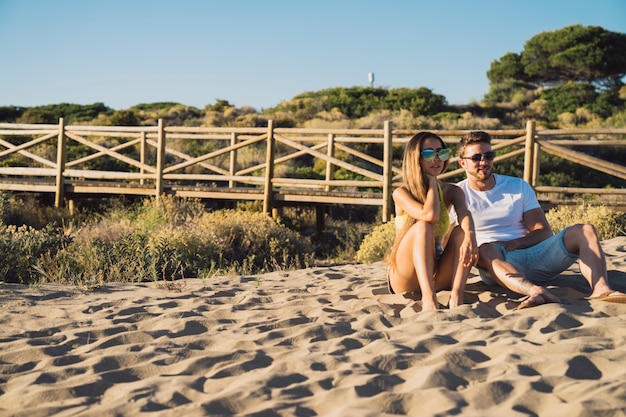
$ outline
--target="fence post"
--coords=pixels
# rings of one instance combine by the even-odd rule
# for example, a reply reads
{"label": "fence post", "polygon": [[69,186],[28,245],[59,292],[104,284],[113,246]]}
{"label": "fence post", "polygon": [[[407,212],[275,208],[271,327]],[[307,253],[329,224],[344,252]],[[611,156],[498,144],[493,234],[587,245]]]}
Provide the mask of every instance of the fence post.
{"label": "fence post", "polygon": [[[328,134],[327,141],[327,156],[332,157],[334,156],[334,143],[335,145],[334,139],[335,135],[331,133],[332,134]],[[327,160],[326,165],[325,182],[329,182],[332,180],[334,172],[334,166],[331,162]],[[331,191],[330,183],[325,186],[325,191],[327,192]]]}
{"label": "fence post", "polygon": [[[235,149],[230,151],[230,152],[229,175],[234,176],[236,171],[237,163],[237,150]],[[231,133],[230,146],[234,147],[237,143],[237,132]],[[229,184],[229,188],[233,188],[237,186],[236,182],[230,179]]]}
{"label": "fence post", "polygon": [[66,144],[65,127],[64,118],[59,118],[59,127],[57,151],[57,161],[56,184],[55,203],[55,207],[59,208],[63,205],[64,193],[64,178],[63,174],[65,170],[66,156]]}
{"label": "fence post", "polygon": [[534,145],[533,156],[533,171],[531,180],[531,184],[534,188],[538,183],[539,179],[540,161],[540,148],[538,139],[534,141],[533,147]]}
{"label": "fence post", "polygon": [[156,201],[158,205],[162,194],[164,189],[163,180],[163,176],[165,155],[166,139],[162,119],[158,119],[158,127],[157,150],[156,173]]}
{"label": "fence post", "polygon": [[273,193],[272,182],[274,170],[274,159],[275,145],[273,120],[268,120],[267,144],[266,163],[266,167],[265,186],[264,195],[263,212],[267,214],[271,213],[273,202]]}
{"label": "fence post", "polygon": [[[147,146],[146,137],[146,132],[142,130],[141,134],[140,151],[140,162],[142,165],[140,172],[142,175],[145,174],[145,170],[143,166],[146,162],[146,150]],[[143,176],[140,180],[140,184],[144,185],[145,181]]]}
{"label": "fence post", "polygon": [[534,145],[535,123],[532,119],[527,121],[526,130],[525,155],[524,160],[524,180],[530,184],[534,187],[537,184],[532,184],[533,162]]}
{"label": "fence post", "polygon": [[388,222],[391,218],[391,209],[392,203],[391,198],[393,179],[392,159],[393,155],[393,138],[391,128],[391,121],[384,121],[384,138],[383,161],[383,175],[384,179],[383,186],[383,195],[382,218],[382,222]]}

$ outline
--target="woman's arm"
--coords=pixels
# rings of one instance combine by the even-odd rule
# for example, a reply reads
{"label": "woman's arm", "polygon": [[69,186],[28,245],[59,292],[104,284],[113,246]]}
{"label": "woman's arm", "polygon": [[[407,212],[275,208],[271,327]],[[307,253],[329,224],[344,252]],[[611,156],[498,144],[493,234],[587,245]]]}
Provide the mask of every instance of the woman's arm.
{"label": "woman's arm", "polygon": [[428,222],[435,223],[439,220],[440,201],[436,178],[428,175],[429,187],[424,204],[417,202],[404,186],[398,188],[392,193],[397,215],[406,214],[415,219]]}

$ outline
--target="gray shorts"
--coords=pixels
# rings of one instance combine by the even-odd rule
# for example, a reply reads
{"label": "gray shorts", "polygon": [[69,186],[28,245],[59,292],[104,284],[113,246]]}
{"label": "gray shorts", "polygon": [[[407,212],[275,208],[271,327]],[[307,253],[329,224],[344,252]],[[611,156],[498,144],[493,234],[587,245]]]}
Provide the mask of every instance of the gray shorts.
{"label": "gray shorts", "polygon": [[[531,247],[508,252],[500,244],[495,244],[500,250],[504,256],[504,260],[510,263],[523,273],[527,279],[536,284],[544,284],[557,278],[560,274],[571,266],[578,259],[578,255],[569,252],[565,246],[564,241],[564,234],[567,229],[567,227],[557,234]],[[496,282],[489,272],[483,268],[479,268],[480,275],[482,280],[485,284],[492,285]]]}

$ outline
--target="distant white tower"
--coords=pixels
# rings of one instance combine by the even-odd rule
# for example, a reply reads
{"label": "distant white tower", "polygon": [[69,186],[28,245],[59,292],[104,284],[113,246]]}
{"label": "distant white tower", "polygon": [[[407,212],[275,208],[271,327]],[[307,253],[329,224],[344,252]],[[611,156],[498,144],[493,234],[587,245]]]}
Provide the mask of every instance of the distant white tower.
{"label": "distant white tower", "polygon": [[373,72],[369,72],[368,75],[368,80],[371,88],[372,86],[373,88],[374,80],[374,74]]}

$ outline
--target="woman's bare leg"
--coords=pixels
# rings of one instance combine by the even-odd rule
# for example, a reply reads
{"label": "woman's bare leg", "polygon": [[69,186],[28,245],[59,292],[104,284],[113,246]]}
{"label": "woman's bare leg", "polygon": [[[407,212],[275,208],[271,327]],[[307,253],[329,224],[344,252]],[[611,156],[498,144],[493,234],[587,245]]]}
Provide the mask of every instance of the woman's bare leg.
{"label": "woman's bare leg", "polygon": [[438,263],[438,271],[436,277],[436,290],[444,289],[451,290],[451,295],[448,307],[453,308],[464,303],[464,293],[471,266],[464,266],[460,258],[460,247],[464,237],[464,233],[461,228],[457,226],[452,230],[443,254]]}
{"label": "woman's bare leg", "polygon": [[411,228],[401,240],[396,257],[396,270],[390,274],[390,281],[394,291],[400,292],[421,290],[423,310],[431,310],[439,308],[436,297],[434,278],[435,263],[434,256],[434,227],[431,223],[418,221]]}

